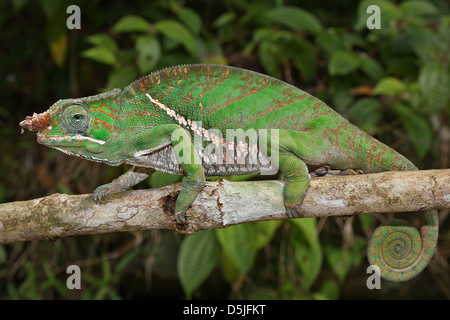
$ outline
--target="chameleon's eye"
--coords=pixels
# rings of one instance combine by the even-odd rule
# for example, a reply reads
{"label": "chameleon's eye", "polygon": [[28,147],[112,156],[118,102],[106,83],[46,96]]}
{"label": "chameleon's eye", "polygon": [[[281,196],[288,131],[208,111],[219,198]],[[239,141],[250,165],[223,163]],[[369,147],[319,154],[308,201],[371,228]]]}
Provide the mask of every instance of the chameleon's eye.
{"label": "chameleon's eye", "polygon": [[83,106],[78,104],[74,104],[66,107],[63,111],[61,115],[61,124],[63,128],[66,132],[75,133],[80,133],[85,131],[88,127],[90,123],[91,118],[88,110]]}

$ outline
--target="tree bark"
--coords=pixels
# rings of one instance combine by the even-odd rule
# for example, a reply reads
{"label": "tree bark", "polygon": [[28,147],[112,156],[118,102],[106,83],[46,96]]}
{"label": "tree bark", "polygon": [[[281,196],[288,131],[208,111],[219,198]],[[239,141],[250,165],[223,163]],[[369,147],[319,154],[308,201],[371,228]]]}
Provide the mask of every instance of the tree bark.
{"label": "tree bark", "polygon": [[[62,237],[136,230],[159,229],[174,229],[182,233],[191,233],[204,229],[215,229],[246,222],[281,219],[286,219],[282,193],[283,189],[283,181],[256,181],[234,182],[224,180],[210,181],[187,212],[187,223],[181,226],[174,221],[173,213],[176,197],[182,187],[180,183],[161,188],[120,192],[107,196],[101,205],[94,203],[91,194],[77,195],[55,194],[38,199],[0,204],[0,243],[48,239],[56,239]],[[437,170],[389,172],[361,175],[350,175],[313,178],[303,203],[303,217],[341,216],[368,213],[408,212],[423,210],[450,208],[450,169]]]}

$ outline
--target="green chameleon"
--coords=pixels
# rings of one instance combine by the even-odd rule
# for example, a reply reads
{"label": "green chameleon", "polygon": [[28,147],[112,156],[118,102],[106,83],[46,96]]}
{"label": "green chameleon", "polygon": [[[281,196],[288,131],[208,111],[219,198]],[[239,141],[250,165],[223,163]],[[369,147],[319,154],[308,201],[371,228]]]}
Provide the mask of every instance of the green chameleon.
{"label": "green chameleon", "polygon": [[[197,64],[167,68],[144,77],[132,83],[123,90],[115,89],[109,92],[83,98],[59,100],[46,112],[28,117],[19,125],[36,132],[38,142],[71,155],[115,166],[125,163],[133,166],[130,170],[110,183],[97,187],[93,193],[94,200],[98,202],[112,192],[123,191],[139,183],[150,175],[135,168],[146,167],[160,171],[183,175],[182,183],[183,187],[176,200],[174,216],[178,224],[186,223],[185,213],[205,185],[205,176],[237,175],[280,170],[285,176],[284,200],[287,216],[292,218],[301,216],[303,200],[310,182],[309,168],[344,170],[355,170],[367,173],[395,170],[418,170],[408,159],[354,126],[320,100],[293,86],[268,76],[235,67]],[[367,253],[370,263],[380,268],[382,277],[395,281],[405,281],[417,275],[428,265],[437,242],[438,222],[436,211],[419,212],[420,230],[406,226],[403,220],[396,220],[377,229],[371,239]]]}

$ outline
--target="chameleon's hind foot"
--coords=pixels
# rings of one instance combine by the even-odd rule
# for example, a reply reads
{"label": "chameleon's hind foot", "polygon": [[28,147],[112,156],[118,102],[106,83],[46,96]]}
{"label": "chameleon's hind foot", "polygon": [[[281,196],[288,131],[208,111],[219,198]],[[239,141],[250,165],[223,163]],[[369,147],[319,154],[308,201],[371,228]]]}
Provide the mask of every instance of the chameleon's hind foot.
{"label": "chameleon's hind foot", "polygon": [[301,216],[303,211],[302,208],[302,203],[299,204],[294,206],[286,206],[285,204],[286,214],[289,218],[297,218]]}

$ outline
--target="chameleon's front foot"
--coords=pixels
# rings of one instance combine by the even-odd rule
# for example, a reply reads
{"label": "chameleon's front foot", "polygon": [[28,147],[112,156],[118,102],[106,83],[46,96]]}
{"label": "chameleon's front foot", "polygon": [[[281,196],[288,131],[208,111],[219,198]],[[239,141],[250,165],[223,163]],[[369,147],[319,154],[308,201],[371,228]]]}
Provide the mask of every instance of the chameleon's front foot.
{"label": "chameleon's front foot", "polygon": [[133,167],[125,173],[110,183],[102,185],[96,188],[93,193],[93,198],[96,203],[101,203],[101,200],[111,193],[116,192],[123,191],[128,189],[142,181],[147,178],[148,178],[149,174],[145,172],[141,172],[139,171],[135,172],[135,167]]}
{"label": "chameleon's front foot", "polygon": [[176,222],[179,224],[184,224],[186,221],[186,217],[185,212],[175,212],[174,214]]}

